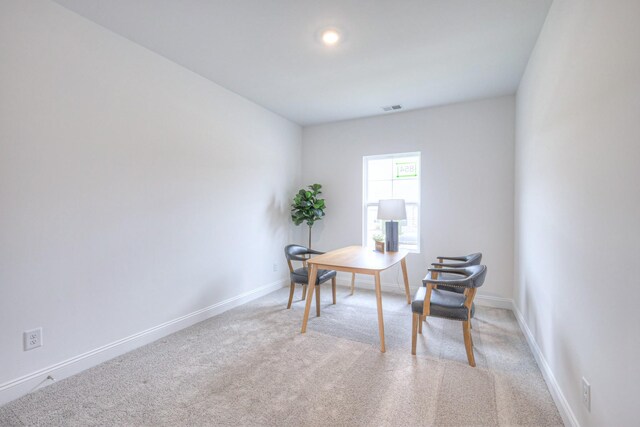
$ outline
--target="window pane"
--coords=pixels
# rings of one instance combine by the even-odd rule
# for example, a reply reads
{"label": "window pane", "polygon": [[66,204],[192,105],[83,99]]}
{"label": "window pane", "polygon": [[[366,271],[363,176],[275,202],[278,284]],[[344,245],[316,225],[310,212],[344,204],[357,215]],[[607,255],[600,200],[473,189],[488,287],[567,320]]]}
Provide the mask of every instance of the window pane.
{"label": "window pane", "polygon": [[419,183],[417,179],[405,179],[401,180],[393,180],[393,194],[392,198],[396,198],[403,199],[407,202],[419,202]]}
{"label": "window pane", "polygon": [[419,210],[417,204],[406,204],[407,220],[400,222],[399,233],[399,244],[416,247],[418,243],[418,226]]}
{"label": "window pane", "polygon": [[387,180],[391,180],[393,172],[392,159],[388,158],[389,159],[377,159],[368,161],[368,181]]}
{"label": "window pane", "polygon": [[368,194],[367,199],[368,203],[377,203],[381,199],[387,199],[392,198],[392,180],[386,181],[370,181],[368,184]]}
{"label": "window pane", "polygon": [[419,157],[399,157],[393,159],[393,179],[414,179],[418,177]]}

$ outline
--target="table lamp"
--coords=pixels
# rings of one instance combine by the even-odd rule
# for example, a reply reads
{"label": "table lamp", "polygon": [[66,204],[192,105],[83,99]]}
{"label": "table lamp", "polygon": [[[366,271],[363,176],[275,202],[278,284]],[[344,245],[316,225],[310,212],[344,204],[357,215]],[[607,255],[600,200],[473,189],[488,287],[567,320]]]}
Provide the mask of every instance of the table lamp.
{"label": "table lamp", "polygon": [[398,238],[398,223],[396,220],[406,220],[406,208],[404,199],[385,199],[383,200],[379,200],[377,218],[379,220],[383,220],[387,221],[385,225],[386,235],[386,250],[394,252],[398,251],[399,247]]}

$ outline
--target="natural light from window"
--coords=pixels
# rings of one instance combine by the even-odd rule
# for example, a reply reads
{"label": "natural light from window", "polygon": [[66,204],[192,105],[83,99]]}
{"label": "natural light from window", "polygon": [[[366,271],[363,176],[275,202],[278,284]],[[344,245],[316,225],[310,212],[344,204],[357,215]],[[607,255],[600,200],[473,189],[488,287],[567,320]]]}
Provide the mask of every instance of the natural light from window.
{"label": "natural light from window", "polygon": [[420,152],[385,155],[369,156],[363,156],[363,246],[374,246],[374,235],[384,235],[384,221],[377,220],[378,203],[380,199],[405,199],[407,219],[399,222],[399,248],[415,252],[420,252]]}

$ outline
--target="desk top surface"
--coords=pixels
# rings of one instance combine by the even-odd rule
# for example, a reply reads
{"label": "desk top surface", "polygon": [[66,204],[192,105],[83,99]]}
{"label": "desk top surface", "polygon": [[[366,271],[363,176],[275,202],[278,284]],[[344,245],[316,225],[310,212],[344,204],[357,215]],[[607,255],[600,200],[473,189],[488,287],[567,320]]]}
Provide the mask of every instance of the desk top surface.
{"label": "desk top surface", "polygon": [[394,252],[387,252],[383,253],[375,251],[371,247],[355,246],[351,246],[326,252],[327,253],[313,257],[306,262],[312,264],[329,267],[336,269],[340,268],[379,271],[384,270],[396,264],[406,257],[408,252],[405,250]]}

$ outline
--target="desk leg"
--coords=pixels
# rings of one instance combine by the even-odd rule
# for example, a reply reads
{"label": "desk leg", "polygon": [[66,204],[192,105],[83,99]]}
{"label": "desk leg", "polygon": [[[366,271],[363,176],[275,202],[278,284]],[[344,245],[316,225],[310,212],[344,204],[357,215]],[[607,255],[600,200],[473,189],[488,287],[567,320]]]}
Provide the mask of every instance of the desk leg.
{"label": "desk leg", "polygon": [[406,258],[401,259],[401,265],[403,274],[405,289],[405,291],[407,299],[407,303],[411,305],[411,298],[409,284],[407,269],[406,264]]}
{"label": "desk leg", "polygon": [[305,309],[302,326],[301,333],[305,333],[307,325],[310,309],[313,298],[317,276],[317,267],[315,264],[311,264],[309,268],[308,287]]}
{"label": "desk leg", "polygon": [[352,273],[351,286],[351,295],[354,295],[355,285],[355,273]]}
{"label": "desk leg", "polygon": [[377,270],[375,273],[375,287],[377,304],[378,316],[379,331],[381,347],[381,353],[386,351],[385,347],[384,330],[383,312],[382,305],[381,293],[380,274]]}

